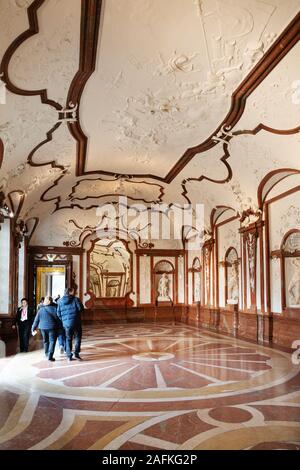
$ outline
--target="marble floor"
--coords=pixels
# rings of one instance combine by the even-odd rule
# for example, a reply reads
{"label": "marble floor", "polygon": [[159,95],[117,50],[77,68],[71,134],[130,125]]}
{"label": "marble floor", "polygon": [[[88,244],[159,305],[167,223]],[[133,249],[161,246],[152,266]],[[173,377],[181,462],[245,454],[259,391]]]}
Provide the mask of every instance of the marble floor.
{"label": "marble floor", "polygon": [[82,449],[133,450],[252,449],[300,449],[300,366],[292,365],[291,354],[181,324],[95,325],[83,328],[82,361],[67,362],[65,357],[56,352],[56,363],[50,363],[44,359],[41,349],[0,359],[0,449]]}

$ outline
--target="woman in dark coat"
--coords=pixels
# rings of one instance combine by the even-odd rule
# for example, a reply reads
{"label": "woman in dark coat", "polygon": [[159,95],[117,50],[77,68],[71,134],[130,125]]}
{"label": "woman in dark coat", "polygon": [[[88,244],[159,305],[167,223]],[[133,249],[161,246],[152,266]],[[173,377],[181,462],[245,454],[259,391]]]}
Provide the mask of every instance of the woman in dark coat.
{"label": "woman in dark coat", "polygon": [[36,316],[32,326],[32,334],[38,328],[41,332],[43,338],[45,353],[49,361],[55,361],[55,358],[53,357],[56,343],[58,330],[60,326],[60,321],[56,314],[56,307],[53,305],[51,305],[51,299],[46,296],[43,306],[41,306]]}

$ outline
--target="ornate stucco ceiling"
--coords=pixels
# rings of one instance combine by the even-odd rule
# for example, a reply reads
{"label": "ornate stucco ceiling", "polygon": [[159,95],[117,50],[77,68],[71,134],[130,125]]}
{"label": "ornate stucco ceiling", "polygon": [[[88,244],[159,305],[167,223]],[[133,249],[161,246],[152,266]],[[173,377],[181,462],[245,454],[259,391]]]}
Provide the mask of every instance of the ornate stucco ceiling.
{"label": "ornate stucco ceiling", "polygon": [[74,235],[73,219],[81,226],[95,224],[97,204],[107,201],[115,201],[119,194],[126,194],[130,202],[205,203],[207,219],[215,206],[226,205],[238,210],[245,201],[256,202],[259,183],[271,170],[283,168],[299,168],[299,118],[300,102],[297,89],[300,77],[299,45],[300,27],[300,0],[126,0],[0,0],[0,52],[2,81],[6,84],[6,104],[0,104],[0,138],[3,144],[0,174],[0,183],[6,194],[20,189],[26,195],[20,215],[23,219],[38,218],[39,224],[32,242],[58,244]]}

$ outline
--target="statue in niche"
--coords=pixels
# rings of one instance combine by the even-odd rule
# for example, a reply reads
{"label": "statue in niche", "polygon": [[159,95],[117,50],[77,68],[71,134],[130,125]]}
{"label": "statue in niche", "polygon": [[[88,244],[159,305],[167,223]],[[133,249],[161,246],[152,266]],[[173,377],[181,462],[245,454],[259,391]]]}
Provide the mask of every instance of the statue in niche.
{"label": "statue in niche", "polygon": [[230,304],[236,304],[238,303],[239,295],[239,290],[238,269],[238,264],[234,263],[231,268],[230,275],[228,281],[228,298],[227,303]]}
{"label": "statue in niche", "polygon": [[163,273],[159,281],[158,288],[159,299],[160,298],[165,298],[169,299],[169,279],[166,273]]}
{"label": "statue in niche", "polygon": [[288,291],[290,303],[291,308],[292,307],[299,307],[300,305],[300,259],[298,258],[294,258],[296,259],[292,259],[292,264],[294,267],[294,271],[288,287]]}

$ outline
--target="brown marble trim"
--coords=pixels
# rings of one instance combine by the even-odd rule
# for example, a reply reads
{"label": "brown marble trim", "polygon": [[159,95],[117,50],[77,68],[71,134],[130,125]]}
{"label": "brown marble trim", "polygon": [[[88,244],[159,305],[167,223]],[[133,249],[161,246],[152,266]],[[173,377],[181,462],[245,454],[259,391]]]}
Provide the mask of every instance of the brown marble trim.
{"label": "brown marble trim", "polygon": [[[277,169],[270,172],[263,178],[259,185],[257,193],[258,204],[260,209],[262,209],[268,195],[277,184],[282,181],[286,178],[293,175],[298,174],[300,174],[300,170],[299,169],[287,168],[280,168],[282,169]],[[275,181],[267,191],[263,197],[263,193],[265,186],[271,178],[275,175],[280,173],[284,173],[284,174],[280,179]],[[274,199],[272,199],[266,202],[269,202],[268,203]],[[289,174],[286,175],[287,171]]]}
{"label": "brown marble trim", "polygon": [[82,0],[81,5],[81,28],[80,47],[79,68],[72,81],[68,94],[67,103],[71,102],[75,105],[78,104],[77,112],[78,120],[74,123],[68,123],[69,131],[77,142],[77,153],[76,176],[80,176],[85,174],[84,169],[87,150],[87,138],[82,129],[79,120],[79,112],[81,96],[87,81],[94,72],[96,63],[102,4],[102,0]]}
{"label": "brown marble trim", "polygon": [[[210,217],[210,224],[212,229],[217,223],[217,222],[222,215],[226,212],[230,210],[232,210],[234,213],[235,211],[236,210],[229,206],[228,206],[219,205],[212,209]],[[227,223],[228,219],[218,224],[218,226],[221,224]],[[236,218],[236,217],[237,216],[233,217]]]}
{"label": "brown marble trim", "polygon": [[3,162],[4,152],[4,145],[2,140],[0,137],[0,170]]}
{"label": "brown marble trim", "polygon": [[47,254],[51,253],[64,254],[79,255],[83,253],[83,249],[78,247],[67,247],[47,246],[43,246],[33,245],[29,247],[28,248],[28,253],[31,254]]}
{"label": "brown marble trim", "polygon": [[[205,180],[218,184],[224,184],[230,181],[232,177],[233,173],[230,165],[227,161],[227,160],[230,156],[230,154],[228,150],[228,146],[227,142],[229,142],[229,138],[228,141],[223,144],[223,148],[224,154],[220,159],[220,161],[224,164],[227,169],[227,177],[221,180],[217,180],[204,176],[206,175],[201,175],[200,177],[192,178],[188,178],[182,181],[181,185],[183,190],[182,192],[182,196],[187,200],[189,204],[191,204],[191,200],[188,196],[188,191],[186,187],[186,183],[193,181],[201,182],[201,181]],[[195,153],[200,153],[205,151],[209,149],[205,149]],[[213,141],[212,140],[213,144],[211,148],[217,144]],[[171,181],[167,181],[169,184],[177,175],[177,173]],[[181,168],[183,169],[185,165]]]}

